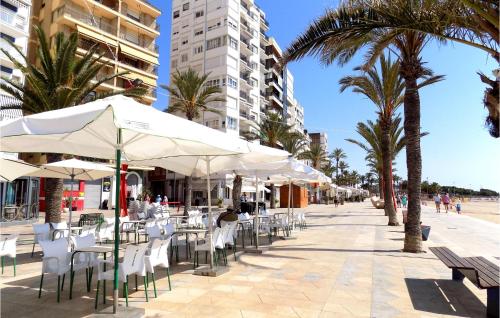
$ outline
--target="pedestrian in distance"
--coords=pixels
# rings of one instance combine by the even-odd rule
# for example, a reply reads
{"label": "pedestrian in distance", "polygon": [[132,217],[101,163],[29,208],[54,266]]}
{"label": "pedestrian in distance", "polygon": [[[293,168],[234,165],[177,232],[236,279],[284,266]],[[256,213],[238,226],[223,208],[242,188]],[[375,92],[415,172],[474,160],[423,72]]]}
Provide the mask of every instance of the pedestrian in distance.
{"label": "pedestrian in distance", "polygon": [[401,198],[400,194],[397,194],[396,199],[397,207],[400,208],[401,208]]}
{"label": "pedestrian in distance", "polygon": [[458,214],[461,214],[461,201],[459,198],[456,203],[456,210]]}
{"label": "pedestrian in distance", "polygon": [[447,193],[442,197],[442,201],[445,208],[446,213],[448,213],[450,201],[450,198],[448,193]]}
{"label": "pedestrian in distance", "polygon": [[407,208],[408,198],[406,194],[405,192],[401,198],[401,201],[403,208]]}
{"label": "pedestrian in distance", "polygon": [[440,213],[441,198],[437,192],[434,197],[434,201],[436,206],[436,212],[439,213]]}

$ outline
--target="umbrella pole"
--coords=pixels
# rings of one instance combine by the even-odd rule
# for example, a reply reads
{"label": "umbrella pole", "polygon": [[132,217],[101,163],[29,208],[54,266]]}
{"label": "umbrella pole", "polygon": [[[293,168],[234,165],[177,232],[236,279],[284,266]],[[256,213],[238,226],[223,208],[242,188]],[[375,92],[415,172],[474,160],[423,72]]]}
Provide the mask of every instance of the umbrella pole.
{"label": "umbrella pole", "polygon": [[290,233],[289,231],[291,230],[290,224],[293,223],[290,220],[290,213],[291,195],[292,191],[291,184],[292,186],[291,178],[289,178],[289,185],[288,202],[287,209],[288,227],[289,227],[288,234],[289,237]]}
{"label": "umbrella pole", "polygon": [[74,182],[74,176],[75,176],[74,172],[74,168],[72,168],[71,181],[70,191],[69,204],[69,214],[68,231],[69,229],[68,236],[68,243],[70,242],[71,232],[72,213],[72,197]]}
{"label": "umbrella pole", "polygon": [[[212,248],[213,244],[213,220],[211,204],[210,173],[210,157],[206,156],[207,181],[207,192],[208,214],[208,223],[209,230],[208,234],[209,238],[209,244]],[[213,253],[211,253],[210,258],[210,267],[211,271],[214,268]]]}
{"label": "umbrella pole", "polygon": [[115,166],[115,176],[116,180],[115,185],[115,211],[114,242],[114,274],[113,297],[113,313],[117,313],[118,301],[118,287],[119,283],[118,278],[118,265],[120,236],[119,229],[120,203],[120,177],[121,149],[122,138],[121,133],[121,129],[118,129],[118,135],[116,151]]}
{"label": "umbrella pole", "polygon": [[256,199],[256,208],[255,212],[256,222],[255,221],[256,231],[255,229],[256,236],[255,240],[256,244],[256,248],[258,251],[259,247],[259,203],[259,197],[258,180],[257,174],[255,171],[255,179]]}

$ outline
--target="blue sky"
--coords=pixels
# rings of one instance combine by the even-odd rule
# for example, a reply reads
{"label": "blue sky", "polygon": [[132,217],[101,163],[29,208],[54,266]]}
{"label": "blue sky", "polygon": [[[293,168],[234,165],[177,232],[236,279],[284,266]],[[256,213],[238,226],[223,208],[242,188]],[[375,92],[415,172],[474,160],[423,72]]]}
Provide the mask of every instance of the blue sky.
{"label": "blue sky", "polygon": [[[500,155],[499,141],[490,137],[483,125],[486,110],[482,107],[483,86],[475,72],[482,71],[488,75],[496,66],[495,62],[481,51],[457,44],[439,45],[431,42],[423,53],[423,59],[436,74],[447,75],[444,81],[422,89],[420,93],[422,118],[421,117],[422,131],[428,131],[430,135],[422,139],[423,180],[435,181],[443,185],[453,185],[478,189],[483,187],[500,191],[500,170],[498,162]],[[327,131],[329,139],[329,150],[338,147],[343,148],[348,155],[347,161],[351,168],[361,173],[367,172],[363,151],[355,146],[345,141],[346,138],[357,138],[355,127],[357,122],[375,118],[374,106],[360,95],[349,92],[339,93],[338,79],[353,73],[352,69],[361,63],[363,57],[359,54],[349,64],[342,67],[335,65],[324,67],[314,58],[306,58],[289,66],[295,77],[295,96],[305,108],[305,126],[310,132]],[[262,0],[256,3],[266,12],[266,17],[270,24],[269,36],[275,37],[283,50],[316,17],[322,14],[326,8],[336,6],[336,1],[316,0],[312,1]],[[159,83],[168,84],[169,66],[171,1],[159,0],[151,1],[164,12],[160,18],[161,34],[158,43],[160,47],[160,71]],[[397,174],[406,179],[405,155],[403,151],[397,158]],[[158,99],[154,106],[161,109],[166,108],[167,98],[165,90],[159,89]]]}

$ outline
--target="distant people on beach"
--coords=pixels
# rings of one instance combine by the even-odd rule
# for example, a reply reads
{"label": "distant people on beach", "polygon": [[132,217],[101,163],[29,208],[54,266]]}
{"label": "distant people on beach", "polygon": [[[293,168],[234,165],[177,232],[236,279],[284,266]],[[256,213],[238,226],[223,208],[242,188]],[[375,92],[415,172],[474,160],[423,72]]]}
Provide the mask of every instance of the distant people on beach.
{"label": "distant people on beach", "polygon": [[446,213],[448,213],[450,201],[450,198],[448,193],[447,193],[442,197],[442,201],[445,208]]}
{"label": "distant people on beach", "polygon": [[401,202],[404,209],[405,208],[407,207],[408,199],[406,194],[405,192],[401,198]]}
{"label": "distant people on beach", "polygon": [[401,197],[399,193],[398,193],[396,197],[396,201],[398,209],[399,208],[401,208]]}
{"label": "distant people on beach", "polygon": [[439,194],[437,192],[434,197],[434,201],[436,206],[436,212],[439,213],[440,213],[441,198]]}
{"label": "distant people on beach", "polygon": [[335,207],[338,207],[340,199],[338,194],[336,194],[334,198],[334,201]]}
{"label": "distant people on beach", "polygon": [[460,198],[459,198],[456,203],[456,210],[458,214],[461,214],[461,202]]}

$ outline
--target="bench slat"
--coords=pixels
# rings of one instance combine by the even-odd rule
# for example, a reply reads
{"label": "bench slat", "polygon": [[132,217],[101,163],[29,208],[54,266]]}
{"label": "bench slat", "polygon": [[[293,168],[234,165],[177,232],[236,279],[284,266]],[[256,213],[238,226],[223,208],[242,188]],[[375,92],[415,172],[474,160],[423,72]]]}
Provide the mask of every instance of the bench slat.
{"label": "bench slat", "polygon": [[431,247],[429,248],[447,267],[452,268],[473,268],[473,266],[446,247]]}
{"label": "bench slat", "polygon": [[500,275],[498,266],[490,262],[482,257],[468,257],[467,259],[475,268],[478,272],[479,282],[479,287],[484,288],[499,287],[499,275]]}

